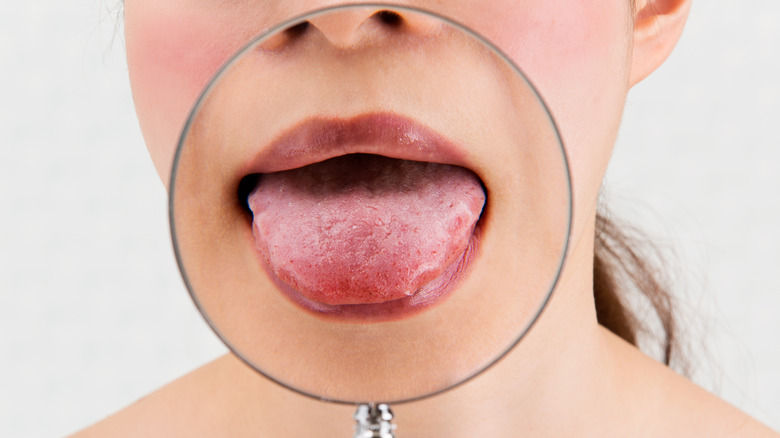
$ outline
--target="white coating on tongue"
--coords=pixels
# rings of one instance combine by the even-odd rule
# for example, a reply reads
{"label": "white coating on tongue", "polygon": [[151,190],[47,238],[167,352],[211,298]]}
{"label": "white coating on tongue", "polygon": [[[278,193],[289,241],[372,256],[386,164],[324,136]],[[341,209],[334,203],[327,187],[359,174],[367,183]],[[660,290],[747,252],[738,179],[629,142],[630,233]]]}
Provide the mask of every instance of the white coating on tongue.
{"label": "white coating on tongue", "polygon": [[247,201],[254,215],[253,230],[257,246],[273,274],[306,298],[329,305],[381,303],[411,295],[427,283],[444,274],[446,268],[463,257],[470,243],[485,201],[485,195],[478,179],[472,172],[457,166],[399,160],[373,155],[353,154],[292,170],[262,175]]}

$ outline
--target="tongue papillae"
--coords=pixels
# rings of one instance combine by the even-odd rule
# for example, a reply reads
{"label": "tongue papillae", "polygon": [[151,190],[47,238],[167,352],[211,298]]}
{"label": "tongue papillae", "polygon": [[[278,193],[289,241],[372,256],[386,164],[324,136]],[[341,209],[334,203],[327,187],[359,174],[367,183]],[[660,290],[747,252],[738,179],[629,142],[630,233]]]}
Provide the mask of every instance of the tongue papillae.
{"label": "tongue papillae", "polygon": [[392,159],[376,155],[352,154],[296,169],[262,175],[248,199],[248,204],[253,214],[253,231],[257,247],[273,274],[309,300],[331,305],[382,303],[413,295],[427,284],[452,271],[452,266],[465,258],[473,239],[474,229],[485,202],[485,194],[478,178],[471,171],[457,166]]}

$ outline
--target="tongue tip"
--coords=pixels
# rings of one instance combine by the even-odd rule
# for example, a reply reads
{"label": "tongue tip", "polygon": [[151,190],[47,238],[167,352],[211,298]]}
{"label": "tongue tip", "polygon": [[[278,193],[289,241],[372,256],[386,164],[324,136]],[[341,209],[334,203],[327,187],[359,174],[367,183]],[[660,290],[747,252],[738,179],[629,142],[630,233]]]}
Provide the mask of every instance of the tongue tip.
{"label": "tongue tip", "polygon": [[333,301],[329,303],[305,295],[273,273],[266,263],[264,268],[279,291],[291,301],[307,311],[313,316],[327,321],[331,319],[338,322],[371,323],[386,322],[402,320],[434,306],[448,298],[464,276],[476,252],[476,248],[480,239],[480,229],[476,228],[467,249],[437,277],[428,282],[408,296],[392,300],[367,302]]}

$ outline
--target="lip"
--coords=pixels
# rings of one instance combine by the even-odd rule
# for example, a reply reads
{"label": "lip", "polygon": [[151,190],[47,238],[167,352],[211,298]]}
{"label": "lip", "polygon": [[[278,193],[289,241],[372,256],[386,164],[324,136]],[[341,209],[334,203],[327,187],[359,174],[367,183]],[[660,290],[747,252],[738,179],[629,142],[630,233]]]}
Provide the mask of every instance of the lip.
{"label": "lip", "polygon": [[286,130],[266,147],[256,154],[242,169],[242,175],[275,172],[297,168],[339,156],[354,153],[376,154],[399,159],[457,165],[475,170],[467,162],[465,150],[459,145],[427,127],[407,117],[392,113],[377,112],[363,114],[348,118],[322,117],[315,117],[305,120]]}
{"label": "lip", "polygon": [[[410,118],[395,113],[364,113],[350,118],[322,117],[309,118],[284,131],[246,163],[241,173],[243,177],[255,174],[270,173],[298,168],[344,155],[359,153],[380,155],[397,159],[455,165],[475,171],[469,164],[464,148],[428,127]],[[256,245],[255,240],[250,230],[248,237],[260,264],[278,289],[293,302],[317,316],[341,321],[365,323],[399,320],[431,307],[447,298],[467,273],[470,266],[478,254],[478,242],[484,226],[482,216],[475,226],[468,246],[461,256],[435,279],[410,296],[381,303],[333,305],[317,302],[303,296],[275,275]]]}

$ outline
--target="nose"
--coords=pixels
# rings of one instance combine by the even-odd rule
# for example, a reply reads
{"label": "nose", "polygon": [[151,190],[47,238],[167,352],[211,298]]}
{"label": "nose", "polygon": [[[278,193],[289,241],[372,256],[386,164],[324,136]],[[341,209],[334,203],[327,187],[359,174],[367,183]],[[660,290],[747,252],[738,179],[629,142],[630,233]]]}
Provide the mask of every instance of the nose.
{"label": "nose", "polygon": [[309,24],[314,26],[333,45],[340,48],[351,48],[371,39],[378,34],[389,32],[420,36],[434,33],[440,25],[440,20],[421,12],[414,12],[410,10],[396,9],[361,8],[347,8],[343,10],[333,11],[313,17],[309,20]]}

